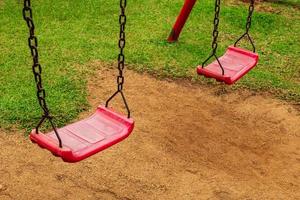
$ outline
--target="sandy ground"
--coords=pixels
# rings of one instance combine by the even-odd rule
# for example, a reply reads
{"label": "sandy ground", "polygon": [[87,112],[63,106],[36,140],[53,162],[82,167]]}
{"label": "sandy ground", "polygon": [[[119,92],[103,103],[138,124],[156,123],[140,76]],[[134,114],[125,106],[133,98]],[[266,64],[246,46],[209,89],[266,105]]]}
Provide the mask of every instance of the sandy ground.
{"label": "sandy ground", "polygon": [[[236,199],[300,199],[300,118],[299,113],[295,108],[277,100],[243,91],[233,92],[227,92],[220,87],[212,88],[192,84],[186,81],[179,83],[158,80],[149,76],[127,71],[126,92],[136,123],[136,127],[132,135],[125,141],[80,163],[74,164],[68,164],[55,157],[50,153],[37,147],[21,134],[0,134],[0,200],[7,200],[13,199],[20,200],[52,200],[56,199],[73,200],[132,200],[136,199],[147,200],[180,200],[219,199],[223,200]],[[113,92],[115,88],[114,77],[115,71],[107,70],[97,71],[97,77],[92,78],[89,83],[90,103],[95,107]],[[79,117],[81,118],[92,113],[92,109]],[[98,63],[93,63],[91,67],[97,67]]]}

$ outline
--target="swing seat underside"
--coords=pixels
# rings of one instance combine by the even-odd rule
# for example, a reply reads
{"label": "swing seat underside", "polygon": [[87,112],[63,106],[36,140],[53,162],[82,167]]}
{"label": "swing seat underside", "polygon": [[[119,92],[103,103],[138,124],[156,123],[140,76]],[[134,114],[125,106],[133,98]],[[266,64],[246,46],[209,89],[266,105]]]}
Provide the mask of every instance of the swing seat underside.
{"label": "swing seat underside", "polygon": [[31,141],[38,144],[39,146],[48,150],[56,156],[61,157],[66,162],[78,162],[111,146],[123,140],[129,136],[134,127],[134,121],[123,116],[103,106],[99,106],[94,115],[88,118],[57,130],[62,141],[63,147],[59,148],[59,143],[54,131],[46,134],[41,133],[37,134],[35,130],[31,131],[30,137]]}
{"label": "swing seat underside", "polygon": [[222,57],[219,58],[219,60],[224,69],[224,75],[222,74],[222,70],[217,60],[216,60],[207,66],[203,68],[201,67],[203,66],[198,66],[197,71],[198,74],[209,78],[213,78],[220,82],[223,82],[229,85],[233,84],[241,78],[246,74],[253,68],[256,66],[259,58],[258,54],[247,50],[231,46],[230,46]]}

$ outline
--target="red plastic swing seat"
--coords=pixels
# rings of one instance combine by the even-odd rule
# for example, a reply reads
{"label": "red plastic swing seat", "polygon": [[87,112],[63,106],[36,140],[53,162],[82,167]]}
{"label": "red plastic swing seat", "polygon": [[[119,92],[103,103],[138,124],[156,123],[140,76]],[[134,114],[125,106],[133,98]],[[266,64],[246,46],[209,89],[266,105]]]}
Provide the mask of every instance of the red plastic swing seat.
{"label": "red plastic swing seat", "polygon": [[134,127],[134,121],[111,110],[103,106],[99,106],[94,115],[88,118],[70,125],[64,127],[57,130],[61,138],[63,146],[62,148],[59,147],[59,143],[54,131],[46,134],[40,133],[38,135],[34,129],[30,135],[30,139],[41,147],[47,149],[55,155],[61,157],[66,162],[78,162],[103,150],[123,140],[129,136]]}
{"label": "red plastic swing seat", "polygon": [[224,69],[224,75],[222,74],[222,70],[219,64],[216,60],[207,66],[203,68],[200,66],[197,67],[197,73],[200,75],[204,75],[205,77],[212,78],[216,79],[218,81],[223,82],[229,85],[233,84],[241,78],[257,65],[259,57],[258,54],[247,50],[232,46],[230,46],[222,57],[219,58],[219,60],[222,65]]}

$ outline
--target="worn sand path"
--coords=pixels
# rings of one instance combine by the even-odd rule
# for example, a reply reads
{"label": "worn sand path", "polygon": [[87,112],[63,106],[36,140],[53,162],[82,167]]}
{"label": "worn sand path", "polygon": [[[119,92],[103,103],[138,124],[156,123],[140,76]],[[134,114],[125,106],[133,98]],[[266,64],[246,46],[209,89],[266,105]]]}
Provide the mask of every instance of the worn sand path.
{"label": "worn sand path", "polygon": [[[28,139],[19,134],[0,134],[0,200],[7,200],[13,199],[20,200],[50,200],[54,199],[75,200],[108,200],[112,199],[125,200],[133,199],[150,200],[160,200],[238,199],[300,199],[300,119],[299,112],[292,107],[277,100],[243,91],[225,93],[219,88],[209,88],[197,85],[193,85],[188,82],[178,83],[158,80],[149,76],[127,71],[126,93],[131,106],[136,123],[136,127],[132,135],[123,142],[78,164],[64,164],[60,159],[30,143]],[[97,77],[91,78],[89,85],[90,103],[95,107],[99,102],[103,102],[115,87],[113,78],[115,71],[107,70],[97,71]],[[81,115],[80,118],[92,113],[93,109]],[[99,63],[93,63],[91,67],[98,68]]]}

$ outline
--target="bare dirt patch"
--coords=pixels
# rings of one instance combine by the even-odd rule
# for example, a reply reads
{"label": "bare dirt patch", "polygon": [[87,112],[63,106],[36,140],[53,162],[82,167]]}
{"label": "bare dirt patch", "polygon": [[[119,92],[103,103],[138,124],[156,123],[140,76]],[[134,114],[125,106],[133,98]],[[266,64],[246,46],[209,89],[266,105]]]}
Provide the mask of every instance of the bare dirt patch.
{"label": "bare dirt patch", "polygon": [[[264,96],[260,96],[244,91],[226,93],[218,88],[213,89],[197,85],[193,85],[188,82],[180,83],[158,80],[148,76],[126,71],[126,95],[133,111],[133,116],[136,122],[136,127],[132,135],[123,142],[78,164],[66,164],[46,151],[40,149],[21,134],[8,135],[4,133],[0,134],[0,200],[27,199],[38,200],[42,199],[115,200],[143,199],[152,200],[185,199],[189,200],[212,199],[300,199],[300,117],[298,112],[291,106]],[[90,67],[99,69],[89,83],[90,103],[94,108],[114,91],[115,87],[115,71],[110,70],[99,63],[93,63]],[[93,108],[79,117],[93,113]]]}
{"label": "bare dirt patch", "polygon": [[[292,16],[296,14],[294,13],[289,13],[292,12],[288,9],[286,8],[289,8],[296,12],[299,12],[300,8],[300,4],[299,2],[295,2],[283,0],[256,0],[255,3],[255,10],[259,12],[264,12],[269,13],[278,14],[286,16]],[[225,3],[232,5],[243,5],[248,6],[250,2],[250,0],[227,0]],[[278,6],[273,6],[276,5]]]}

